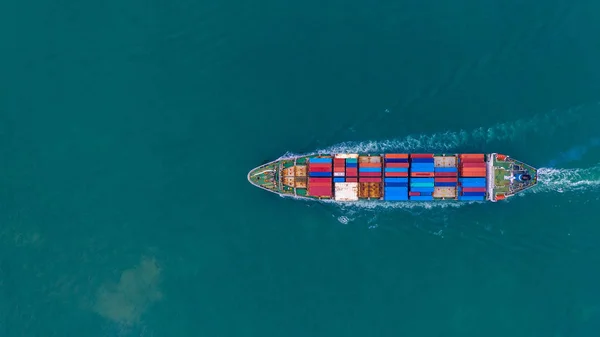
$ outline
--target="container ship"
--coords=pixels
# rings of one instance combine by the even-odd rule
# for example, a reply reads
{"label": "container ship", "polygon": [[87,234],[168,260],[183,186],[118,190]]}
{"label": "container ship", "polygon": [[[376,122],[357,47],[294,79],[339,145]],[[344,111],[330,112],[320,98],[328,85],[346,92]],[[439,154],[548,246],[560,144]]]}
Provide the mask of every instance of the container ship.
{"label": "container ship", "polygon": [[345,153],[306,155],[280,159],[259,166],[248,173],[248,179],[251,184],[268,191],[284,196],[321,200],[326,199],[344,202],[364,200],[383,201],[486,201],[496,202],[505,199],[536,185],[538,180],[536,168],[505,155],[496,153],[486,154],[471,153],[455,154],[399,153],[371,154]]}

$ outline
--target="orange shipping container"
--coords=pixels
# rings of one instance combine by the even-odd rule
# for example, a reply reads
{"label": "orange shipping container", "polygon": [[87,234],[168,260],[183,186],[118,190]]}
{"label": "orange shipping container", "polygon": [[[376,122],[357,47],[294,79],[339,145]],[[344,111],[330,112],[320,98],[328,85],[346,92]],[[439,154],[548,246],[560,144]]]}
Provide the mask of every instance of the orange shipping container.
{"label": "orange shipping container", "polygon": [[462,172],[486,172],[486,169],[484,168],[465,168],[460,171]]}
{"label": "orange shipping container", "polygon": [[408,154],[385,154],[385,157],[388,158],[408,158]]}
{"label": "orange shipping container", "polygon": [[461,159],[466,158],[464,159],[468,158],[481,159],[483,160],[485,158],[484,155],[485,154],[461,154],[460,157]]}
{"label": "orange shipping container", "polygon": [[485,175],[486,173],[486,171],[465,171],[461,172],[461,175],[474,174],[478,174]]}
{"label": "orange shipping container", "polygon": [[360,163],[359,165],[360,167],[364,167],[377,168],[382,166],[382,164],[380,163],[368,163],[364,162],[366,163]]}
{"label": "orange shipping container", "polygon": [[484,163],[486,162],[482,159],[472,158],[464,158],[466,159],[461,159],[461,163],[459,164],[472,163]]}

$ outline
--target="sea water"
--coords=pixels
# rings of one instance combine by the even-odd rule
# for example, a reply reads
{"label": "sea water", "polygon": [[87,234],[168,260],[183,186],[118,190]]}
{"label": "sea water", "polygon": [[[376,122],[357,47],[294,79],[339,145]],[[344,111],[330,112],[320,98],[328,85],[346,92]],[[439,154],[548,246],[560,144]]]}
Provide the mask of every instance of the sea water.
{"label": "sea water", "polygon": [[[0,155],[0,336],[33,336],[236,336],[395,336],[594,337],[600,329],[599,244],[600,147],[597,140],[600,121],[599,5],[589,1],[406,1],[352,2],[136,1],[97,2],[10,2],[1,6]],[[499,203],[363,202],[348,204],[309,202],[281,197],[253,187],[245,180],[249,169],[280,156],[318,151],[499,152],[540,168],[537,188]]]}

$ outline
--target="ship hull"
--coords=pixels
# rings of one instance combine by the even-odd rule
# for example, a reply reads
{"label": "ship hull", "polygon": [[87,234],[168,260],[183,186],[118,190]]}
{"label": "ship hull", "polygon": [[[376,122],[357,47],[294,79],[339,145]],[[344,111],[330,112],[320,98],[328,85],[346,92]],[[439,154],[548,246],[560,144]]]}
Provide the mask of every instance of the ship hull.
{"label": "ship hull", "polygon": [[532,187],[537,184],[537,171],[534,167],[504,155],[495,153],[487,154],[468,153],[446,154],[404,153],[367,154],[347,153],[333,153],[329,154],[306,155],[283,158],[258,166],[249,172],[247,178],[251,184],[264,190],[281,195],[311,200],[331,200],[339,202],[354,202],[363,200],[399,202],[446,202],[487,201],[494,202],[505,199]]}

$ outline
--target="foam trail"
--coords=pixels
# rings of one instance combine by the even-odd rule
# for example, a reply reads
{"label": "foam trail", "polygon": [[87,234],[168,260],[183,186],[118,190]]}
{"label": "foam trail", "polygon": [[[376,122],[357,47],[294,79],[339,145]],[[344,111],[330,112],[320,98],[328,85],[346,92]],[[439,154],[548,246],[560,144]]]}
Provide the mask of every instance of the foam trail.
{"label": "foam trail", "polygon": [[[565,111],[559,112],[554,111],[550,113],[537,115],[529,119],[523,119],[504,123],[500,123],[487,128],[482,127],[472,130],[448,131],[431,134],[424,134],[410,135],[403,138],[387,140],[344,142],[312,152],[307,154],[341,152],[375,152],[398,151],[433,151],[440,152],[468,148],[475,150],[484,150],[488,144],[496,142],[512,142],[518,140],[526,135],[539,134],[550,136],[556,133],[561,128],[581,118],[580,110],[585,106],[576,106]],[[287,156],[294,155],[286,152]]]}
{"label": "foam trail", "polygon": [[533,193],[555,191],[561,193],[569,191],[585,191],[600,188],[600,166],[596,166],[591,168],[581,169],[580,168],[572,169],[540,168],[538,171],[538,177],[539,181],[538,186],[529,190]]}

